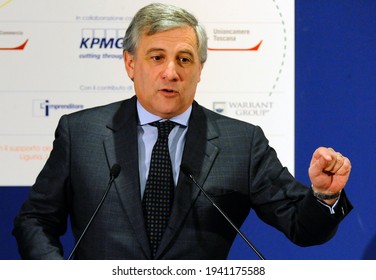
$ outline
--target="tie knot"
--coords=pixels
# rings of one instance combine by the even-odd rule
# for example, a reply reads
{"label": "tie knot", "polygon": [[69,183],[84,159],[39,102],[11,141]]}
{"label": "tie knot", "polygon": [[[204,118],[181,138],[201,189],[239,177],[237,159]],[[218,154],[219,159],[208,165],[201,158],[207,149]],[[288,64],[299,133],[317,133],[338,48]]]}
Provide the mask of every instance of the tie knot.
{"label": "tie knot", "polygon": [[157,121],[149,124],[158,128],[158,137],[161,138],[168,138],[169,134],[175,126],[177,124],[171,121],[167,120],[168,121],[166,121],[161,122]]}

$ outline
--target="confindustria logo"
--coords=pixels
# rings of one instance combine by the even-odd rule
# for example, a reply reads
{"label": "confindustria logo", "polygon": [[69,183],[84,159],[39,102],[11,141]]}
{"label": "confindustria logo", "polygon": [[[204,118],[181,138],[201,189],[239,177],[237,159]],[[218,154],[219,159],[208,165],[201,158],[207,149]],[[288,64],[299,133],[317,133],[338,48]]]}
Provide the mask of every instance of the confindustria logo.
{"label": "confindustria logo", "polygon": [[80,110],[84,108],[84,105],[80,104],[69,103],[67,104],[55,104],[50,102],[50,100],[46,99],[44,100],[33,100],[33,117],[47,117],[51,116],[54,112],[61,111],[75,111]]}
{"label": "confindustria logo", "polygon": [[8,0],[4,1],[0,1],[0,10],[2,8],[13,1],[14,0]]}

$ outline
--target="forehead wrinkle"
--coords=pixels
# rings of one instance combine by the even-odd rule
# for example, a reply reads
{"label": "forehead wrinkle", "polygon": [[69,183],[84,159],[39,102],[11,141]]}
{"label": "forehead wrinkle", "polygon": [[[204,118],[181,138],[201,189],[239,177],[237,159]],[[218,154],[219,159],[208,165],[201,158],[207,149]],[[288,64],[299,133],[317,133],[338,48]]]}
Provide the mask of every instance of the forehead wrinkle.
{"label": "forehead wrinkle", "polygon": [[162,48],[158,48],[152,47],[153,48],[149,48],[146,52],[146,54],[149,54],[153,52],[166,52],[166,50]]}

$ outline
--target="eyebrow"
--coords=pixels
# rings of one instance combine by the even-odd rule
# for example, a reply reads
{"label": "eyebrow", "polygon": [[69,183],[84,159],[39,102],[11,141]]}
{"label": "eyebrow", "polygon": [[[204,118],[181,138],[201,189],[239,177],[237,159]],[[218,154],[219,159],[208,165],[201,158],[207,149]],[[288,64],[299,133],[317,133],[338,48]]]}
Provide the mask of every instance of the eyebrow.
{"label": "eyebrow", "polygon": [[[146,51],[146,55],[147,55],[153,52],[166,52],[166,50],[162,48],[151,48]],[[183,49],[178,52],[178,54],[187,54],[193,57],[194,57],[194,53],[191,50],[187,49]]]}
{"label": "eyebrow", "polygon": [[146,54],[150,54],[150,53],[158,51],[163,52],[165,52],[165,49],[159,48],[150,48],[152,49],[148,49],[146,52]]}

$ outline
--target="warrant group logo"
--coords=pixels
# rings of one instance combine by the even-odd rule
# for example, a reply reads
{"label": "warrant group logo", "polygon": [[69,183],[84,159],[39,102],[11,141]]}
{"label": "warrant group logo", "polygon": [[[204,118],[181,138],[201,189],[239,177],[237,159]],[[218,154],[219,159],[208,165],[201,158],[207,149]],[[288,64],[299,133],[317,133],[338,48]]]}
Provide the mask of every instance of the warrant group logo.
{"label": "warrant group logo", "polygon": [[238,117],[263,117],[270,113],[274,106],[274,101],[264,100],[266,101],[239,101],[219,102],[217,101],[213,102],[213,111],[214,111],[220,114],[227,115],[232,115]]}
{"label": "warrant group logo", "polygon": [[84,105],[80,104],[72,104],[74,103],[65,104],[51,103],[50,100],[46,99],[44,100],[33,100],[33,105],[32,103],[33,109],[32,107],[33,111],[32,113],[33,117],[48,117],[58,111],[75,111],[80,110],[84,108]]}

